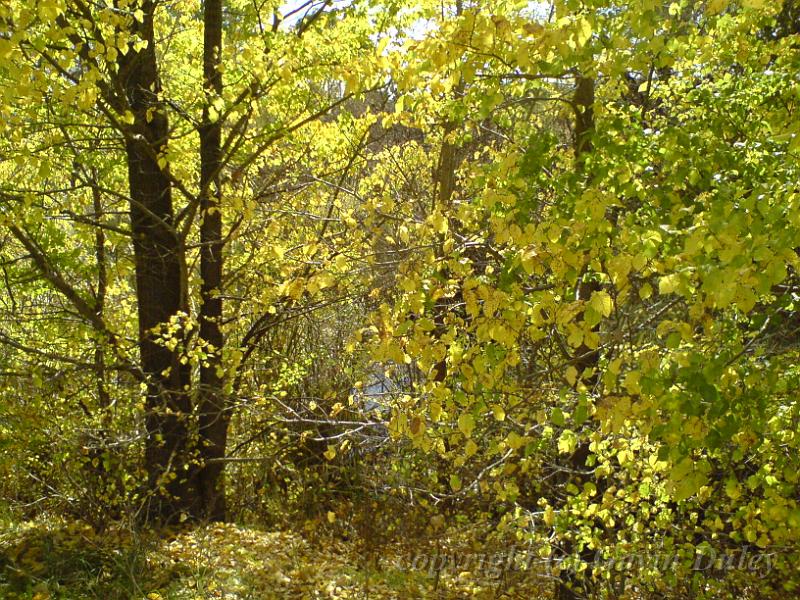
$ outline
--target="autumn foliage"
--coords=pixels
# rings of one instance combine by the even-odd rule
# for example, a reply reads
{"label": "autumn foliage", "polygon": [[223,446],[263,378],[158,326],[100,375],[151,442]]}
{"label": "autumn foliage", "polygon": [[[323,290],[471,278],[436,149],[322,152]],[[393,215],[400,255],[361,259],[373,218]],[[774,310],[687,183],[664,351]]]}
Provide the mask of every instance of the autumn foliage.
{"label": "autumn foliage", "polygon": [[[800,11],[795,0],[472,2],[169,0],[5,0],[0,5],[0,514],[0,594],[77,597],[180,597],[185,592],[236,597],[406,597],[781,598],[797,594],[800,529],[800,361],[800,117]],[[96,565],[95,585],[82,584],[84,565]],[[123,569],[114,557],[115,545],[132,551]],[[255,555],[269,555],[273,571],[256,565]],[[193,569],[168,570],[171,555]],[[225,562],[238,545],[241,563]],[[200,563],[188,548],[204,548]]]}

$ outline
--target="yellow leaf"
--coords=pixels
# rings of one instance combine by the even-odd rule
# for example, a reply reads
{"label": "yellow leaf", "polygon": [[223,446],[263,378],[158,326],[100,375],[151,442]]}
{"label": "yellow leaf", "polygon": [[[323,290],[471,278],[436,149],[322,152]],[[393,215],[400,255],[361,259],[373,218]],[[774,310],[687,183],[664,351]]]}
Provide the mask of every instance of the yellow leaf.
{"label": "yellow leaf", "polygon": [[384,51],[387,47],[389,43],[391,38],[388,36],[381,38],[376,47],[376,55],[382,55]]}
{"label": "yellow leaf", "polygon": [[569,366],[566,371],[565,376],[568,382],[572,386],[574,386],[576,382],[578,373],[577,368],[573,366]]}
{"label": "yellow leaf", "polygon": [[460,416],[458,420],[458,428],[466,437],[470,437],[475,425],[474,419],[471,414],[465,413]]}
{"label": "yellow leaf", "polygon": [[590,22],[586,18],[582,18],[578,23],[577,27],[576,38],[575,38],[578,46],[582,46],[588,41],[591,36],[592,32],[592,26]]}
{"label": "yellow leaf", "polygon": [[343,218],[343,222],[349,227],[352,228],[356,228],[358,225],[358,221],[353,217],[351,213],[347,213]]}
{"label": "yellow leaf", "polygon": [[505,440],[507,445],[512,449],[515,450],[519,449],[525,442],[525,439],[517,434],[517,433],[512,431],[508,435]]}
{"label": "yellow leaf", "polygon": [[564,430],[559,438],[557,445],[559,453],[564,454],[569,454],[573,452],[577,445],[577,436],[572,430]]}
{"label": "yellow leaf", "polygon": [[674,292],[677,288],[679,284],[679,277],[676,273],[662,277],[659,281],[659,294],[669,294]]}
{"label": "yellow leaf", "polygon": [[528,46],[524,44],[520,44],[516,49],[515,54],[518,66],[523,69],[527,69],[531,64],[531,54],[530,50]]}
{"label": "yellow leaf", "polygon": [[478,447],[474,441],[470,439],[465,446],[465,456],[470,457],[477,453]]}
{"label": "yellow leaf", "polygon": [[607,317],[611,314],[613,307],[613,302],[610,296],[607,292],[602,291],[598,292],[594,292],[590,299],[590,305],[599,313],[605,317]]}
{"label": "yellow leaf", "polygon": [[442,213],[438,211],[431,215],[429,219],[435,230],[439,233],[443,235],[448,232],[448,222],[446,217]]}
{"label": "yellow leaf", "polygon": [[436,401],[432,401],[430,404],[429,409],[431,419],[435,422],[438,421],[441,416],[442,412],[442,406],[440,402]]}
{"label": "yellow leaf", "polygon": [[715,15],[723,11],[727,6],[730,0],[710,0],[707,6],[707,13],[711,15]]}
{"label": "yellow leaf", "polygon": [[506,415],[504,410],[502,406],[496,404],[492,406],[494,418],[498,421],[504,421]]}

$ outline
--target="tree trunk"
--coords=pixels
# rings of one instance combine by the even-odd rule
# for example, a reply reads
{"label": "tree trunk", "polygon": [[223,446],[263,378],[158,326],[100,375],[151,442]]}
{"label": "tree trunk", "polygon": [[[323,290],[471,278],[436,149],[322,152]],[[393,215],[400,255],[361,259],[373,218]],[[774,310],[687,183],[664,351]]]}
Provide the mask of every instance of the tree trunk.
{"label": "tree trunk", "polygon": [[[593,107],[594,101],[594,79],[579,74],[576,81],[576,87],[573,98],[573,106],[575,114],[574,150],[576,171],[580,174],[585,172],[587,155],[593,150],[593,136],[595,128]],[[585,596],[586,586],[591,576],[592,569],[590,565],[582,574],[578,575],[569,568],[562,570],[557,583],[555,596],[557,600],[576,600]],[[599,351],[588,347],[584,342],[575,350],[574,365],[580,375],[587,369],[596,368],[599,358]],[[583,472],[586,468],[586,461],[590,453],[588,441],[578,446],[569,458],[570,472]],[[578,286],[578,297],[588,302],[592,293],[601,289],[597,281],[586,279],[585,272]],[[593,558],[589,549],[585,549],[580,554],[581,559],[588,562]],[[597,379],[597,372],[583,381],[590,388]],[[570,554],[574,548],[568,540],[564,545],[564,552]],[[587,476],[578,476],[580,481],[571,481],[579,486]]]}
{"label": "tree trunk", "polygon": [[595,128],[593,105],[594,107],[595,86],[593,78],[579,75],[576,81],[576,88],[573,98],[573,106],[575,113],[575,126],[574,147],[576,167],[579,172],[583,172],[587,156],[593,149],[593,139]]}
{"label": "tree trunk", "polygon": [[207,462],[224,457],[229,419],[223,387],[222,360],[221,354],[224,342],[221,324],[223,306],[221,296],[223,257],[220,169],[221,165],[221,120],[212,108],[214,100],[221,97],[223,86],[220,62],[222,43],[222,0],[204,0],[204,28],[203,71],[206,99],[200,129],[200,153],[201,163],[200,184],[201,248],[200,252],[201,288],[200,337],[206,348],[208,358],[200,367],[199,413],[199,429],[201,460],[198,482],[205,517],[214,520],[224,520],[226,511],[222,461]]}
{"label": "tree trunk", "polygon": [[165,152],[168,135],[167,116],[159,99],[160,90],[153,27],[155,4],[154,0],[142,0],[143,22],[138,24],[136,33],[147,42],[147,47],[119,56],[120,83],[133,113],[133,124],[125,142],[129,177],[131,227],[133,238],[141,363],[147,378],[145,427],[147,434],[145,454],[149,499],[146,518],[163,523],[176,522],[182,515],[195,516],[197,511],[189,423],[191,411],[189,366],[181,364],[181,330],[175,333],[179,343],[172,349],[159,342],[153,329],[186,310],[186,294],[181,265],[183,246],[174,228],[171,186],[166,167],[159,166],[157,157]]}

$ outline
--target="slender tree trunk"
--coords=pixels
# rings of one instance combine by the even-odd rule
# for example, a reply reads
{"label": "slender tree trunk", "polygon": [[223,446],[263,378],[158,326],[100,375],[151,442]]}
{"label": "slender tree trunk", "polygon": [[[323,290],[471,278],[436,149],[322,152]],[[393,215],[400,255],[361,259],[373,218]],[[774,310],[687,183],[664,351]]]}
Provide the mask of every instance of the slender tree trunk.
{"label": "slender tree trunk", "polygon": [[189,366],[181,364],[181,333],[177,333],[179,343],[172,350],[158,341],[153,329],[186,310],[186,292],[181,268],[183,247],[173,225],[173,209],[170,180],[163,166],[159,166],[157,157],[165,152],[168,135],[167,116],[159,99],[160,88],[153,28],[155,5],[154,0],[143,0],[140,5],[144,16],[136,32],[148,45],[137,51],[131,50],[119,59],[120,82],[133,112],[133,125],[126,141],[130,196],[130,215],[133,240],[139,327],[139,345],[143,370],[148,378],[146,396],[146,432],[145,464],[150,495],[147,518],[164,523],[175,522],[183,513],[193,517],[197,512],[189,423],[191,411]]}
{"label": "slender tree trunk", "polygon": [[[456,174],[459,164],[458,147],[447,140],[449,134],[456,130],[456,123],[448,121],[444,124],[443,131],[444,140],[440,152],[437,165],[433,173],[433,179],[435,186],[435,191],[432,203],[432,209],[444,211],[447,215],[446,209],[450,206],[452,197],[456,190]],[[434,333],[438,336],[444,334],[445,328],[445,319],[448,309],[448,305],[444,302],[435,307],[433,318],[436,328]],[[433,366],[431,374],[433,381],[443,382],[447,376],[447,368],[446,357]],[[437,254],[443,255],[442,240],[439,240]],[[463,80],[457,87],[459,91],[463,91]]]}
{"label": "slender tree trunk", "polygon": [[[98,271],[95,304],[95,311],[99,319],[103,320],[107,288],[107,260],[105,250],[105,233],[102,227],[97,227],[95,231],[95,255]],[[106,385],[105,351],[104,347],[106,340],[101,339],[97,342],[94,358],[97,382],[97,393],[99,406],[102,411],[102,428],[106,429],[109,416],[108,411],[111,401]],[[103,209],[100,192],[96,184],[97,174],[93,172],[93,185],[92,190],[94,217],[98,222],[102,220],[103,214]]]}
{"label": "slender tree trunk", "polygon": [[[594,79],[579,74],[576,81],[576,87],[573,98],[573,106],[575,114],[574,150],[576,171],[580,174],[585,172],[587,158],[593,147],[593,136],[595,128],[593,107],[594,103]],[[578,576],[570,569],[563,569],[556,585],[555,596],[557,600],[577,600],[585,596],[585,583],[589,580],[592,570],[591,566]],[[596,368],[599,358],[598,349],[591,349],[584,343],[575,350],[574,365],[580,375],[587,369]],[[569,458],[570,472],[580,472],[586,470],[586,461],[590,454],[588,442],[584,442],[578,446]],[[585,272],[578,286],[578,295],[580,299],[588,301],[592,293],[600,289],[598,282],[586,279]],[[579,481],[566,477],[563,483],[567,483],[568,479],[579,486],[587,476],[578,475]],[[582,560],[591,561],[592,553],[585,549],[580,556]],[[590,388],[597,378],[596,373],[584,381]],[[570,553],[574,550],[569,540],[564,547],[565,553]]]}
{"label": "slender tree trunk", "polygon": [[[107,375],[105,349],[107,341],[98,331],[94,357],[97,400],[100,419],[98,431],[90,442],[92,446],[89,455],[89,465],[95,478],[99,497],[116,498],[124,497],[124,488],[119,484],[119,478],[114,466],[108,466],[110,462],[108,455],[111,451],[109,432],[112,415],[110,411],[112,404],[107,385]],[[97,267],[96,291],[94,309],[99,320],[103,320],[107,290],[107,258],[105,250],[105,233],[102,227],[95,227],[95,256]],[[101,193],[97,185],[97,172],[92,171],[92,190],[94,218],[99,222],[103,220],[103,210]],[[118,516],[117,506],[112,504],[110,512],[106,506],[102,509],[94,526],[96,530],[101,531],[105,528],[106,519],[112,515]],[[97,463],[93,462],[96,457]]]}
{"label": "slender tree trunk", "polygon": [[573,98],[573,105],[575,113],[575,131],[574,142],[576,167],[579,172],[584,172],[586,156],[593,150],[593,138],[595,130],[594,111],[595,83],[593,78],[579,75],[576,80],[576,88]]}
{"label": "slender tree trunk", "polygon": [[[461,148],[449,140],[450,135],[457,130],[458,122],[448,118],[443,125],[443,140],[436,166],[433,173],[434,193],[432,200],[432,210],[440,210],[447,214],[452,201],[452,197],[456,190],[456,174],[461,161],[460,152]],[[433,318],[436,328],[434,333],[438,336],[444,335],[445,325],[445,316],[449,309],[446,304],[436,306]],[[445,381],[448,373],[446,357],[433,366],[431,374],[433,380],[439,382]],[[456,98],[463,95],[466,85],[464,80],[461,76],[453,91]],[[460,17],[463,13],[463,0],[457,0],[455,4],[456,15]],[[442,257],[444,253],[442,246],[443,239],[437,245],[437,254]]]}
{"label": "slender tree trunk", "polygon": [[224,343],[221,322],[223,311],[221,295],[223,256],[220,171],[221,163],[221,122],[213,107],[213,101],[221,97],[223,86],[220,62],[222,43],[222,0],[204,0],[204,28],[203,71],[206,99],[200,129],[200,155],[201,161],[200,184],[201,248],[200,252],[201,290],[200,337],[207,349],[208,357],[200,369],[199,412],[199,429],[201,461],[198,483],[205,517],[214,520],[224,520],[226,511],[222,462],[206,462],[224,457],[229,419],[223,387],[222,360],[221,354]]}

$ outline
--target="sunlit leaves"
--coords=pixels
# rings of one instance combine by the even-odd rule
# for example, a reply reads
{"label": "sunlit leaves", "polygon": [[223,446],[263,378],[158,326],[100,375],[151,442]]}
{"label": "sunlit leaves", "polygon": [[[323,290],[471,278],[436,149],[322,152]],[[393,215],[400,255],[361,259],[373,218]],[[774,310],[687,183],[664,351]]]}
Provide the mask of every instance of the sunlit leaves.
{"label": "sunlit leaves", "polygon": [[[765,17],[761,3],[710,3],[701,11],[678,2],[661,5],[641,3],[614,11],[561,2],[549,23],[500,4],[493,10],[468,10],[458,18],[445,19],[413,49],[422,59],[395,67],[403,95],[395,118],[417,126],[439,144],[455,142],[469,148],[459,166],[453,206],[435,206],[400,240],[411,250],[411,240],[430,240],[437,251],[408,255],[397,279],[400,295],[382,326],[393,334],[396,360],[418,365],[431,376],[443,373],[432,365],[445,358],[445,382],[420,381],[415,396],[423,405],[444,387],[460,396],[444,410],[451,419],[437,425],[442,437],[457,429],[465,437],[449,436],[455,457],[468,442],[468,456],[495,457],[499,448],[535,452],[529,441],[570,457],[597,423],[605,437],[590,442],[599,478],[646,472],[653,484],[644,491],[620,485],[625,498],[657,493],[683,504],[708,502],[714,491],[712,479],[729,467],[722,449],[751,439],[739,412],[754,401],[763,410],[782,412],[785,400],[765,378],[754,392],[742,390],[744,371],[764,369],[769,354],[771,323],[783,305],[781,289],[796,267],[795,202],[782,192],[796,177],[795,167],[783,159],[792,137],[774,133],[793,129],[795,100],[778,109],[763,97],[778,93],[783,76],[763,66],[793,54],[769,46],[755,31]],[[568,136],[549,144],[545,132],[559,122],[569,129],[573,115],[557,103],[568,98],[574,81],[564,71],[597,74],[594,145],[584,177],[574,173]],[[525,431],[494,430],[497,404]],[[456,117],[458,134],[441,135],[440,123]],[[758,447],[750,442],[735,455],[738,462]],[[439,123],[417,116],[425,109],[440,117]],[[475,137],[487,121],[484,138],[476,151]],[[597,352],[597,365],[582,366]],[[428,166],[436,168],[436,145]],[[657,462],[640,464],[658,452]],[[437,398],[435,415],[443,413]]]}

